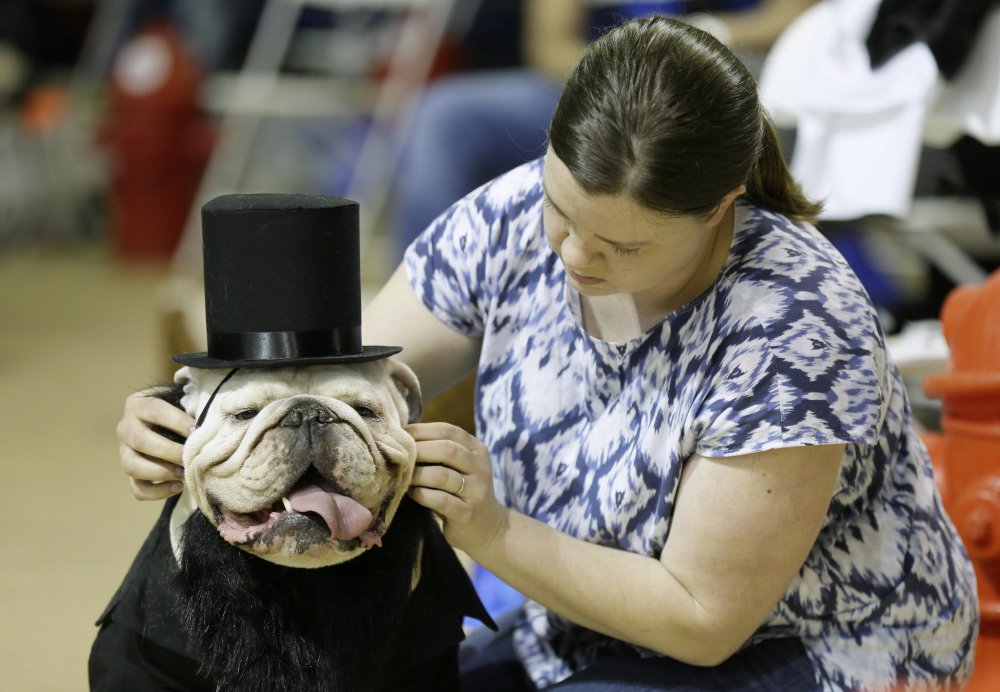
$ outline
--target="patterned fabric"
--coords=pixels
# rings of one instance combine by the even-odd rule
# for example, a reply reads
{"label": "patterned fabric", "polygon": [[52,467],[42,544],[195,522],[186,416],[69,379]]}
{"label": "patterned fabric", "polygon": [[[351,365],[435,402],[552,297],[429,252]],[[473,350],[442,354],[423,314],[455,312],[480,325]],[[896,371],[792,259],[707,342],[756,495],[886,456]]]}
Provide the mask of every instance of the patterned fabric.
{"label": "patterned fabric", "polygon": [[[498,498],[509,506],[579,539],[657,557],[667,538],[682,464],[693,454],[720,457],[790,446],[844,443],[847,450],[828,515],[815,546],[791,586],[751,641],[780,636],[801,637],[825,689],[877,688],[898,680],[963,679],[970,673],[978,620],[974,575],[968,557],[941,504],[927,453],[913,428],[907,399],[898,371],[887,361],[884,339],[870,301],[846,263],[814,228],[740,202],[730,256],[714,286],[631,342],[613,343],[592,338],[581,328],[579,295],[566,285],[562,264],[546,243],[542,227],[541,161],[534,161],[482,187],[444,213],[407,251],[406,265],[415,293],[439,319],[462,333],[483,338],[477,385],[477,434],[490,450]],[[520,656],[538,687],[549,686],[591,663],[601,652],[627,645],[574,625],[529,601],[514,640]]]}

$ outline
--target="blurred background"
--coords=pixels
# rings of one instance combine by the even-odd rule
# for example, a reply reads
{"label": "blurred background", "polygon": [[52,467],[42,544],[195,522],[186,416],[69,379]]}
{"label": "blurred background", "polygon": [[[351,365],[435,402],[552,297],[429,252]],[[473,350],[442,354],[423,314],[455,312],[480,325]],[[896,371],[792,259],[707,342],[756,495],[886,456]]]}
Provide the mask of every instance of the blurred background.
{"label": "blurred background", "polygon": [[[785,140],[786,154],[809,192],[831,200],[821,226],[861,276],[880,309],[895,354],[911,383],[914,406],[928,433],[938,431],[941,406],[920,387],[925,375],[948,371],[949,350],[938,318],[945,298],[956,286],[981,284],[1000,263],[1000,96],[1000,22],[994,1],[972,0],[948,11],[886,0],[747,0],[641,3],[564,0],[0,0],[0,457],[10,495],[0,508],[0,614],[0,690],[84,690],[93,623],[119,583],[161,506],[133,501],[119,466],[114,427],[129,392],[172,377],[171,353],[204,349],[199,207],[224,192],[294,191],[341,195],[361,202],[364,295],[367,300],[395,267],[410,240],[452,201],[500,172],[545,153],[545,128],[563,80],[588,41],[616,20],[656,12],[680,16],[731,45],[760,77],[762,92]],[[470,426],[467,382],[432,405],[428,413]],[[819,29],[848,23],[825,21],[845,7],[861,18],[854,34]],[[480,584],[494,613],[513,598],[484,576]],[[816,76],[834,74],[845,92],[830,92]],[[888,131],[900,135],[891,152],[880,148]],[[920,46],[920,73],[905,63]],[[817,88],[839,98],[817,99]]]}

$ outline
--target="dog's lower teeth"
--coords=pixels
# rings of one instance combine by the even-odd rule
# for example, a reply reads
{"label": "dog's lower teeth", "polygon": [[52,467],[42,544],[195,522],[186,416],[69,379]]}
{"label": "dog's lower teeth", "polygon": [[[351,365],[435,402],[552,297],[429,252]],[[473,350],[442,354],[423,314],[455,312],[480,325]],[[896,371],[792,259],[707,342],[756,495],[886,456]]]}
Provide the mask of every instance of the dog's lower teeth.
{"label": "dog's lower teeth", "polygon": [[286,512],[292,512],[293,510],[290,502],[288,498],[283,496],[281,499]]}

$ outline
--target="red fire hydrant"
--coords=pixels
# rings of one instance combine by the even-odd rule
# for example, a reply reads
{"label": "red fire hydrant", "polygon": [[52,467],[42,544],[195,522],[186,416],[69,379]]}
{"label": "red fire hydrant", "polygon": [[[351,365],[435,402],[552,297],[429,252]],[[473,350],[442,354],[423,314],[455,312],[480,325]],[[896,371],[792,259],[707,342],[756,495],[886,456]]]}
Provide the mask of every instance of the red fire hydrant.
{"label": "red fire hydrant", "polygon": [[214,128],[198,103],[202,76],[195,60],[171,25],[165,22],[157,22],[147,27],[125,44],[116,57],[111,76],[111,102],[108,116],[101,129],[100,139],[110,147],[112,165],[111,204],[114,245],[118,254],[127,259],[164,259],[172,256],[183,230],[215,138]]}
{"label": "red fire hydrant", "polygon": [[943,401],[942,434],[929,440],[944,504],[960,534],[973,562],[978,582],[981,622],[974,673],[968,689],[979,691],[1000,689],[1000,274],[998,270],[983,285],[959,287],[950,293],[943,306],[941,320],[952,357],[948,373],[926,377],[923,384],[924,392]]}

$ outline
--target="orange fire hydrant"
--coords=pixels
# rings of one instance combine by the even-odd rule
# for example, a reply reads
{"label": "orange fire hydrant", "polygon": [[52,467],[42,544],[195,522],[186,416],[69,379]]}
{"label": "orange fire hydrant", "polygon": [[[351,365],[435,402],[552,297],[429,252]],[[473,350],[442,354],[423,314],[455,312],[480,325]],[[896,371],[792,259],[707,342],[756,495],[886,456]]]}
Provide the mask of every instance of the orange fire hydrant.
{"label": "orange fire hydrant", "polygon": [[1000,274],[998,270],[983,285],[959,287],[951,292],[943,305],[941,318],[951,357],[949,372],[924,378],[923,388],[928,396],[941,399],[943,404],[942,433],[930,439],[929,443],[945,507],[955,524],[973,562],[978,582],[981,622],[973,676],[968,689],[977,691],[1000,689]]}
{"label": "orange fire hydrant", "polygon": [[215,139],[214,126],[199,105],[202,75],[195,59],[172,26],[162,21],[149,25],[124,46],[116,58],[111,77],[111,106],[100,137],[109,146],[113,167],[111,202],[114,245],[119,256],[128,259],[163,259],[171,257],[180,238]]}

